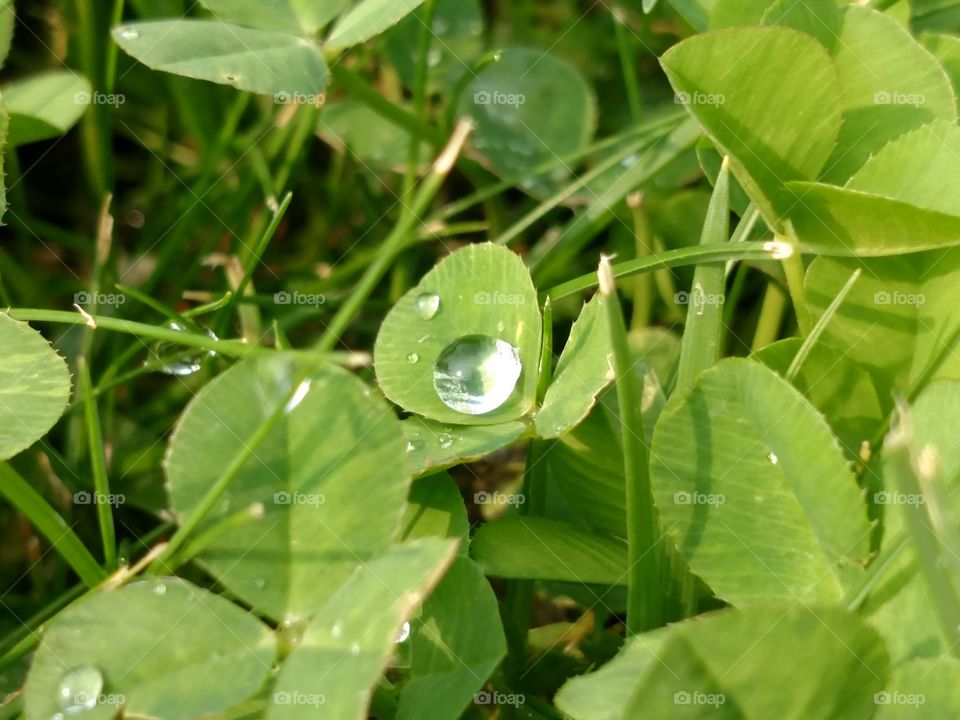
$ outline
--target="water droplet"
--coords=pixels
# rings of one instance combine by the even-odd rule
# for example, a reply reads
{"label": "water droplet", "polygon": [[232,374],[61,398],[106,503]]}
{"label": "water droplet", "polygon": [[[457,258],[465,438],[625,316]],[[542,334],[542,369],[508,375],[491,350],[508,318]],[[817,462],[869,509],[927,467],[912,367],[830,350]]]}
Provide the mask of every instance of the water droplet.
{"label": "water droplet", "polygon": [[502,406],[514,391],[522,369],[517,349],[508,343],[485,335],[468,335],[460,338],[446,347],[437,360],[434,369],[434,387],[441,401],[448,407],[458,412],[471,415],[478,415],[490,412]]}
{"label": "water droplet", "polygon": [[411,630],[411,626],[409,622],[404,622],[398,632],[395,638],[395,643],[398,644],[405,642],[409,637]]}
{"label": "water droplet", "polygon": [[95,666],[87,665],[74,668],[65,673],[59,682],[57,699],[59,707],[67,713],[76,713],[91,709],[96,705],[103,688],[103,678],[99,670]]}
{"label": "water droplet", "polygon": [[161,596],[166,594],[167,588],[164,583],[160,582],[154,586],[153,591],[155,595]]}
{"label": "water droplet", "polygon": [[349,650],[350,654],[354,655],[358,655],[360,652],[360,646],[359,642],[353,642],[350,646]]}
{"label": "water droplet", "polygon": [[435,293],[424,293],[417,297],[414,303],[415,309],[419,317],[425,320],[430,320],[436,315],[440,307],[440,297]]}
{"label": "water droplet", "polygon": [[774,453],[770,452],[767,457],[772,464],[776,465],[778,464],[779,460],[778,456]]}
{"label": "water droplet", "polygon": [[253,581],[254,586],[260,589],[264,588],[266,584],[265,578],[255,578]]}
{"label": "water droplet", "polygon": [[444,449],[450,448],[453,444],[453,438],[450,434],[446,433],[441,433],[438,437],[438,442],[440,447]]}
{"label": "water droplet", "polygon": [[334,639],[341,637],[343,631],[343,627],[342,622],[338,621],[334,623],[331,629],[331,634]]}
{"label": "water droplet", "polygon": [[140,36],[139,31],[133,28],[121,28],[118,33],[120,38],[126,40],[137,40]]}
{"label": "water droplet", "polygon": [[497,326],[497,331],[500,332],[504,332],[505,330],[505,322],[501,320],[502,321],[498,321]]}
{"label": "water droplet", "polygon": [[419,355],[416,353],[411,353],[407,355],[407,361],[411,364],[416,364],[419,360]]}
{"label": "water droplet", "polygon": [[[165,374],[182,377],[191,375],[201,370],[203,358],[216,355],[213,351],[204,351],[191,348],[185,348],[175,343],[165,342],[160,342],[153,345],[145,365],[154,366],[161,372]],[[171,330],[184,331],[184,327],[178,323],[173,322],[168,325]],[[207,328],[206,333],[212,340],[218,340],[217,336]]]}
{"label": "water droplet", "polygon": [[443,51],[439,48],[431,48],[427,56],[428,67],[435,67],[439,66],[442,61],[443,57]]}

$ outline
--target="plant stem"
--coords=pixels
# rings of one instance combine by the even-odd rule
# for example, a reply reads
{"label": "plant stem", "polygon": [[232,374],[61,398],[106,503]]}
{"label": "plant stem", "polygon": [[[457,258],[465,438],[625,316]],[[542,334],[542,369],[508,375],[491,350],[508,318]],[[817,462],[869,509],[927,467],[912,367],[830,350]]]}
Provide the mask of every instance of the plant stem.
{"label": "plant stem", "polygon": [[812,350],[861,275],[862,270],[858,268],[851,276],[816,323],[812,330],[805,339],[790,365],[785,376],[787,382],[793,382],[796,378]]}
{"label": "plant stem", "polygon": [[102,431],[97,403],[92,394],[92,383],[86,358],[82,355],[77,358],[77,367],[84,404],[88,443],[95,494],[94,498],[103,548],[106,569],[114,569],[117,564],[116,537],[111,505],[109,501],[110,493]]}
{"label": "plant stem", "polygon": [[[653,242],[652,233],[646,211],[643,206],[643,194],[639,192],[627,198],[627,204],[631,211],[633,222],[636,259],[642,259],[650,256],[653,251]],[[646,328],[651,323],[653,307],[653,278],[647,274],[643,274],[634,280],[633,289],[633,311],[631,325],[633,329]]]}
{"label": "plant stem", "polygon": [[751,351],[755,352],[777,340],[787,304],[787,296],[781,286],[773,281],[767,283],[752,344]]}
{"label": "plant stem", "polygon": [[[623,278],[655,270],[682,267],[711,262],[724,262],[730,260],[771,260],[771,254],[768,244],[763,242],[744,242],[739,244],[723,243],[673,249],[645,257],[612,265],[611,269],[615,278]],[[555,301],[579,292],[596,287],[598,283],[596,273],[583,275],[555,286],[546,292],[546,295]]]}
{"label": "plant stem", "polygon": [[8,499],[37,529],[51,544],[77,574],[87,587],[93,587],[106,577],[106,573],[99,565],[70,526],[65,521],[27,481],[6,462],[0,462],[0,493]]}
{"label": "plant stem", "polygon": [[613,269],[608,258],[602,257],[598,273],[599,290],[606,310],[613,353],[617,395],[620,413],[626,498],[628,554],[628,590],[626,623],[627,633],[631,635],[658,627],[663,623],[664,568],[664,557],[649,476],[649,459],[640,407],[640,393],[632,354],[629,348],[622,311],[616,289]]}
{"label": "plant stem", "polygon": [[[783,268],[786,276],[788,288],[794,308],[801,336],[806,337],[811,332],[813,323],[811,315],[806,305],[804,282],[805,273],[802,255],[798,251],[795,243],[789,243],[794,249],[790,255],[783,259]],[[781,238],[777,239],[782,242],[788,242]]]}
{"label": "plant stem", "polygon": [[[428,59],[433,39],[432,25],[436,7],[436,0],[426,0],[423,6],[422,15],[422,25],[420,33],[416,74],[414,85],[413,107],[415,115],[426,123],[425,113],[429,67]],[[415,135],[411,134],[409,140],[407,165],[404,175],[401,197],[406,198],[410,197],[416,182],[420,161],[420,139]]]}
{"label": "plant stem", "polygon": [[634,66],[634,55],[633,50],[630,46],[630,39],[626,25],[626,20],[619,9],[614,7],[612,13],[616,39],[622,72],[632,119],[634,123],[641,122],[643,114],[643,106],[640,88]]}
{"label": "plant stem", "polygon": [[439,155],[427,177],[423,180],[412,201],[380,248],[378,253],[351,293],[333,318],[316,346],[322,352],[332,350],[359,310],[368,298],[407,242],[411,233],[433,200],[457,159],[473,126],[469,121],[463,121],[458,125],[445,149]]}

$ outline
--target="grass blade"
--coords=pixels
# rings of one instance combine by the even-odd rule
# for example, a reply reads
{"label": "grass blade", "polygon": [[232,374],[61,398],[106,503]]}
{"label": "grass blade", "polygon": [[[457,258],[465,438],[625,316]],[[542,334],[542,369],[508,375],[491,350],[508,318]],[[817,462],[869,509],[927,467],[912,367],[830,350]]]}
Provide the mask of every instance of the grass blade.
{"label": "grass blade", "polygon": [[82,355],[77,362],[77,367],[80,383],[81,392],[84,398],[84,409],[87,431],[91,468],[95,491],[93,500],[96,508],[103,549],[105,565],[109,569],[115,568],[117,564],[116,537],[111,505],[109,501],[110,493],[102,431],[97,403],[93,396],[93,391],[89,368],[86,360]]}
{"label": "grass blade", "polygon": [[[726,274],[724,266],[717,264],[701,264],[696,267],[692,288],[688,296],[687,316],[682,343],[676,390],[682,392],[690,388],[698,374],[712,366],[718,361],[723,315],[723,305],[721,301],[724,295]],[[701,239],[701,246],[729,242],[730,219],[729,161],[725,158],[718,176],[708,209]]]}
{"label": "grass blade", "polygon": [[663,574],[664,560],[657,515],[653,502],[649,472],[649,449],[646,443],[640,407],[640,393],[632,355],[628,345],[625,323],[616,290],[613,270],[608,258],[603,257],[598,272],[598,283],[607,313],[613,351],[617,394],[620,411],[626,496],[628,565],[627,633],[634,634],[660,626],[663,620],[664,579]]}
{"label": "grass blade", "polygon": [[99,565],[69,525],[64,520],[29,483],[6,462],[0,462],[0,493],[8,499],[36,528],[51,544],[76,573],[87,587],[94,587],[106,577],[106,573]]}

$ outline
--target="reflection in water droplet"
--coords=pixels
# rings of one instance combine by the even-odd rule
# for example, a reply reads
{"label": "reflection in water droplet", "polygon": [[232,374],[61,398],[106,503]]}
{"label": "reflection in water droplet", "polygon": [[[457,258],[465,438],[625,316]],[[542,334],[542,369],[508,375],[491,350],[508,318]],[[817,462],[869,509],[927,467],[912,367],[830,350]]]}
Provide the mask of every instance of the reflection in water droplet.
{"label": "reflection in water droplet", "polygon": [[99,670],[95,666],[87,665],[71,669],[62,677],[58,686],[58,695],[57,700],[59,707],[67,713],[77,713],[95,707],[103,689],[103,678]]}
{"label": "reflection in water droplet", "polygon": [[419,355],[416,353],[411,353],[407,355],[407,361],[411,364],[416,364],[419,360]]}
{"label": "reflection in water droplet", "polygon": [[415,310],[420,318],[427,320],[432,319],[437,313],[440,307],[440,297],[435,293],[425,293],[418,296],[414,303]]}
{"label": "reflection in water droplet", "polygon": [[402,643],[407,640],[410,634],[411,630],[411,626],[409,622],[404,622],[397,634],[395,638],[395,643],[398,644]]}
{"label": "reflection in water droplet", "polygon": [[438,442],[440,447],[444,449],[450,448],[453,443],[453,438],[450,434],[446,433],[441,433],[438,437]]}
{"label": "reflection in water droplet", "polygon": [[[158,342],[151,347],[149,358],[144,362],[145,366],[153,367],[165,374],[182,377],[192,375],[201,369],[203,358],[215,356],[214,351],[205,351],[192,348],[185,348],[175,343],[165,342]],[[173,330],[184,331],[184,327],[180,323],[172,322],[168,327]],[[207,328],[205,333],[213,340],[218,340],[217,336]]]}
{"label": "reflection in water droplet", "polygon": [[471,415],[478,415],[490,412],[502,406],[514,391],[522,369],[517,349],[508,343],[485,335],[469,335],[461,338],[448,345],[438,358],[434,368],[434,387],[441,401],[448,407],[458,412]]}

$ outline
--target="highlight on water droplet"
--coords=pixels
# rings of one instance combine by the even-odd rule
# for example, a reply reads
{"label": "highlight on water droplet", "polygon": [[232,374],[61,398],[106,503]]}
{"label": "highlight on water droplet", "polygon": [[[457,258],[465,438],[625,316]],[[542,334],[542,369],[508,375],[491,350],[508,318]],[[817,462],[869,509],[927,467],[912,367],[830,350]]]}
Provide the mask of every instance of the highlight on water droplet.
{"label": "highlight on water droplet", "polygon": [[289,413],[299,405],[307,395],[309,392],[311,384],[311,380],[308,379],[301,382],[297,387],[294,393],[283,409],[285,413]]}
{"label": "highlight on water droplet", "polygon": [[407,355],[407,359],[408,363],[412,364],[416,364],[419,360],[419,355],[416,353],[411,353]]}
{"label": "highlight on water droplet", "polygon": [[769,452],[767,457],[772,464],[776,465],[779,463],[779,459],[777,455],[773,452]]}
{"label": "highlight on water droplet", "polygon": [[400,628],[394,640],[395,644],[400,644],[404,642],[409,638],[411,631],[411,626],[409,621],[405,621]]}
{"label": "highlight on water droplet", "polygon": [[518,350],[507,342],[484,335],[469,335],[457,339],[446,347],[437,359],[434,369],[434,387],[440,400],[448,407],[458,412],[471,415],[478,415],[490,412],[502,406],[514,391],[522,370]]}
{"label": "highlight on water droplet", "polygon": [[91,709],[96,706],[103,689],[103,676],[97,668],[91,665],[84,665],[69,670],[64,674],[59,683],[57,700],[59,707],[67,713],[76,713]]}
{"label": "highlight on water droplet", "polygon": [[441,433],[438,437],[438,443],[441,448],[445,449],[450,448],[453,444],[453,437],[448,433]]}
{"label": "highlight on water droplet", "polygon": [[134,28],[124,27],[119,30],[118,33],[119,38],[125,40],[133,40],[138,39],[140,35],[138,31]]}
{"label": "highlight on water droplet", "polygon": [[414,307],[416,312],[421,319],[428,320],[432,319],[437,313],[440,307],[440,298],[438,294],[434,293],[422,293],[414,300]]}

